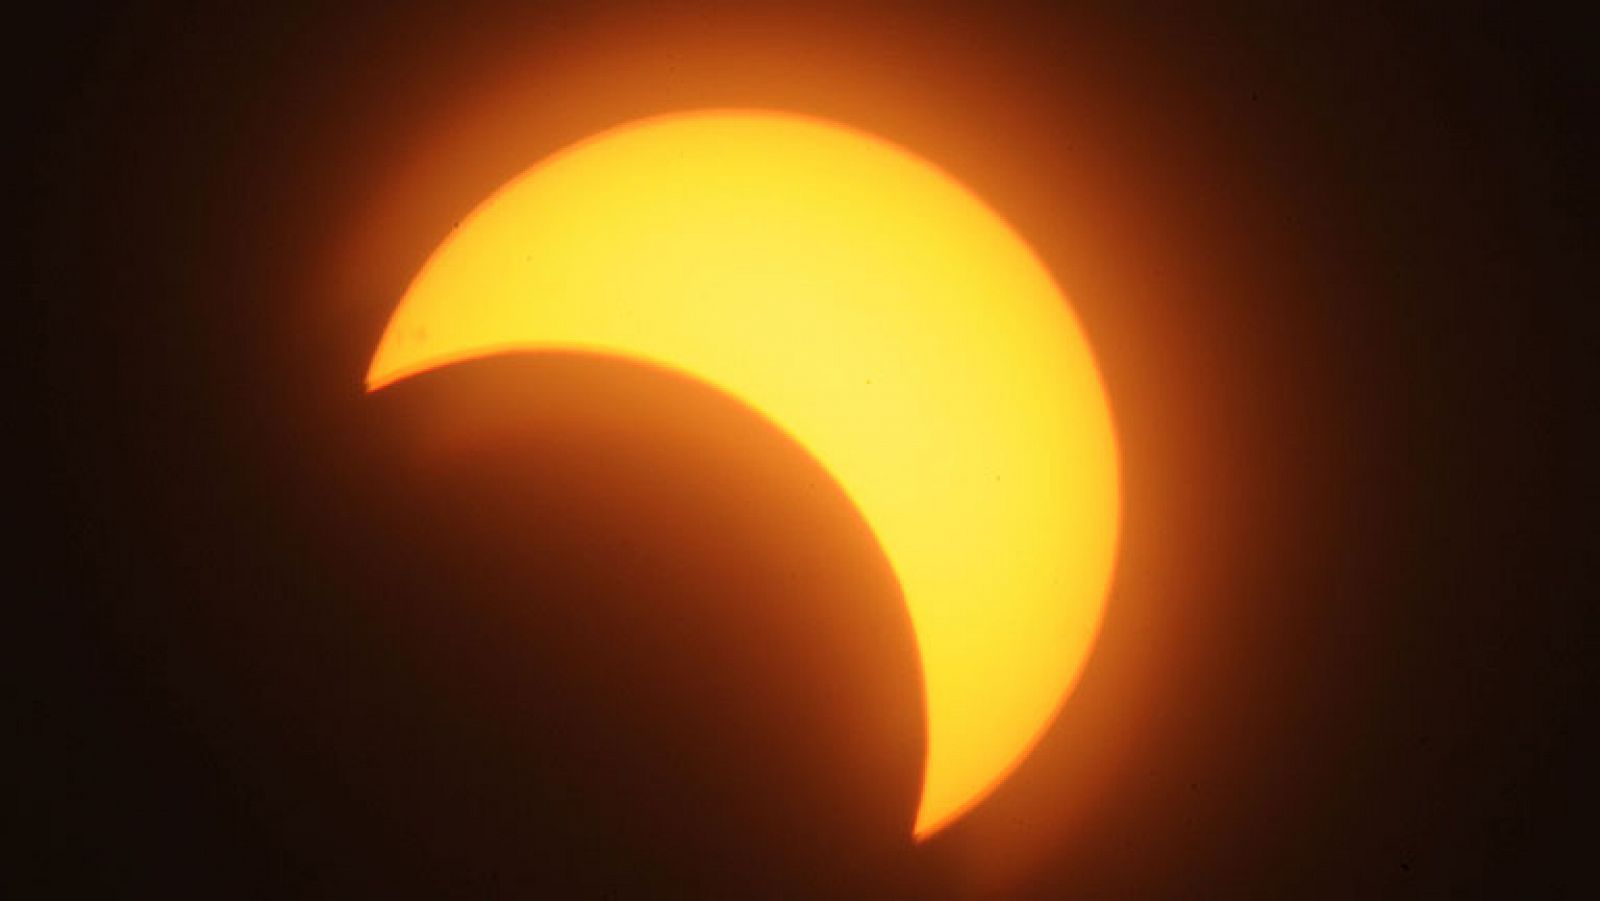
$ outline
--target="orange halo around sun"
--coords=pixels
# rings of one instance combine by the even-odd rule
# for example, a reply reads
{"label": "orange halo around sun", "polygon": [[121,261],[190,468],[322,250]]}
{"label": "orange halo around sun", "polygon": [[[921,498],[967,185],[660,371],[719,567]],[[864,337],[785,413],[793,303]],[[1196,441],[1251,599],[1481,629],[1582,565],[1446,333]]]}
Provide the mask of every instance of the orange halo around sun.
{"label": "orange halo around sun", "polygon": [[660,116],[605,131],[540,162],[492,194],[443,242],[416,276],[387,325],[366,377],[371,391],[418,372],[507,350],[579,350],[654,362],[703,380],[741,399],[800,442],[837,480],[870,525],[901,584],[922,660],[928,743],[916,837],[932,835],[986,795],[1026,756],[1070,692],[1094,642],[1112,570],[1119,523],[1118,464],[1109,408],[1089,346],[1062,293],[1024,241],[977,197],[936,167],[887,142],[837,124],[776,112],[715,110]]}

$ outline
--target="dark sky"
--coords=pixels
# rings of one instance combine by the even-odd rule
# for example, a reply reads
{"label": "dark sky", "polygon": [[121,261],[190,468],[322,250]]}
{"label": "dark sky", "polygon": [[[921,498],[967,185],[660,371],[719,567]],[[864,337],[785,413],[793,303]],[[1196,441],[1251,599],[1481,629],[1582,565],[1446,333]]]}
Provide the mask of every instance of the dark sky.
{"label": "dark sky", "polygon": [[[750,9],[719,4],[456,5],[150,5],[60,11],[16,27],[20,125],[23,398],[44,398],[42,421],[15,429],[24,542],[16,625],[24,763],[12,765],[25,826],[17,897],[198,891],[216,895],[957,895],[979,891],[1031,897],[1587,897],[1593,746],[1578,737],[1593,708],[1592,495],[1579,442],[1593,347],[1589,146],[1575,127],[1596,96],[1584,27],[1533,10],[1280,4],[920,5]],[[847,498],[797,445],[707,386],[641,366],[580,356],[488,359],[363,396],[358,380],[390,304],[455,216],[537,157],[615,120],[717,103],[784,106],[847,120],[911,145],[974,186],[1028,236],[1071,294],[1107,378],[1127,474],[1125,537],[1103,635],[1081,686],[1035,754],[987,803],[923,848],[906,842],[924,747],[915,650],[892,572]],[[626,75],[600,93],[569,81],[613,31]]]}

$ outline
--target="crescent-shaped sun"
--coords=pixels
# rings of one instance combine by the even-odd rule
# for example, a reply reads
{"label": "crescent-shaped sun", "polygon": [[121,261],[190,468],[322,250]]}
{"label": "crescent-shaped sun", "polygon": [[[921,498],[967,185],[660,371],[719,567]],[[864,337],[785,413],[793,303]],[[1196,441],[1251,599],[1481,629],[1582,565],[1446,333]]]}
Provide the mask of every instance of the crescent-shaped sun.
{"label": "crescent-shaped sun", "polygon": [[1026,756],[1073,687],[1095,638],[1111,574],[1119,523],[1118,464],[1109,408],[1088,344],[1060,290],[1032,251],[1000,217],[949,175],[898,147],[845,126],[781,112],[713,110],[661,116],[607,130],[540,162],[490,196],[437,249],[411,284],[389,322],[366,374],[369,391],[427,369],[512,349],[579,350],[651,361],[703,380],[739,398],[801,443],[834,476],[870,525],[901,584],[922,659],[928,741],[916,837],[933,834],[987,794]]}

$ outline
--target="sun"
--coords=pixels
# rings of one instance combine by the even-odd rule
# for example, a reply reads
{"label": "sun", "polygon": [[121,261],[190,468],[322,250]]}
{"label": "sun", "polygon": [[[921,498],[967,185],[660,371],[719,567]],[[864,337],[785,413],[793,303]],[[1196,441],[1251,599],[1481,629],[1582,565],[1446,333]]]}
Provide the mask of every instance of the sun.
{"label": "sun", "polygon": [[575,350],[648,361],[700,379],[738,398],[798,441],[832,474],[869,523],[901,585],[920,651],[929,741],[915,835],[931,836],[992,790],[1030,750],[1069,694],[1092,648],[1113,570],[1120,511],[1119,469],[1109,404],[1086,339],[1062,291],[1026,242],[980,199],[943,171],[891,143],[841,125],[789,113],[711,109],[656,117],[607,130],[539,162],[494,193],[454,229],[414,278],[383,333],[366,378],[371,391],[424,370],[509,350]]}

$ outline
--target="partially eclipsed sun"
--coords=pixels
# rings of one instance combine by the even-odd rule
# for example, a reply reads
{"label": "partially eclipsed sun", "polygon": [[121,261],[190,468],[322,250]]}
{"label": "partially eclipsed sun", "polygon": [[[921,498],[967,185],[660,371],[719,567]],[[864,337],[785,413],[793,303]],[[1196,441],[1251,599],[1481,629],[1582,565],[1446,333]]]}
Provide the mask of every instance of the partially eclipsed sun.
{"label": "partially eclipsed sun", "polygon": [[921,654],[928,737],[922,796],[914,827],[919,838],[933,834],[987,794],[1027,754],[1070,692],[1095,638],[1113,565],[1119,514],[1118,462],[1107,401],[1086,338],[1046,268],[999,216],[950,176],[899,147],[843,126],[795,115],[752,111],[704,111],[648,119],[600,133],[537,164],[487,198],[433,253],[394,311],[366,375],[369,391],[430,368],[510,350],[576,350],[648,361],[694,376],[739,398],[802,444],[836,479],[870,525],[900,582]]}

